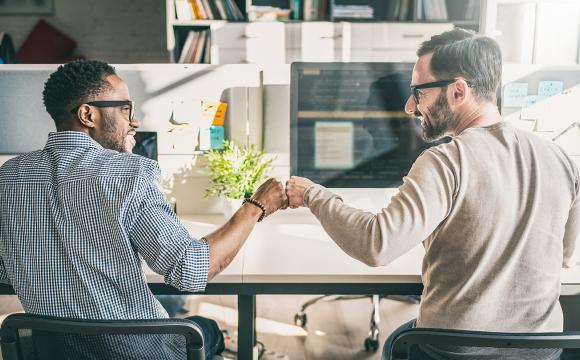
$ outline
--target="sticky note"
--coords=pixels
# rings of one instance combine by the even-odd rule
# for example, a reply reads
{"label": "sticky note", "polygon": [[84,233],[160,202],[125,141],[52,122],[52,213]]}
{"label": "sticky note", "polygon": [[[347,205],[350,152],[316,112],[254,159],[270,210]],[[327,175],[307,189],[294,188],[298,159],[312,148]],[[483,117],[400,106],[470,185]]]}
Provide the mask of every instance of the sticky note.
{"label": "sticky note", "polygon": [[227,103],[220,102],[213,119],[212,125],[217,126],[223,126],[224,122],[225,115],[227,108]]}
{"label": "sticky note", "polygon": [[224,149],[224,128],[221,126],[210,126],[212,127],[204,128],[200,129],[199,138],[199,150],[205,151],[208,150]]}
{"label": "sticky note", "polygon": [[540,81],[538,87],[538,96],[544,98],[545,98],[556,95],[562,92],[564,88],[564,84],[563,81]]}
{"label": "sticky note", "polygon": [[542,98],[537,95],[529,95],[527,96],[526,96],[523,103],[523,107],[525,108],[530,107],[541,100]]}
{"label": "sticky note", "polygon": [[528,83],[521,83],[515,82],[513,83],[509,83],[504,86],[502,104],[503,107],[522,107],[525,99],[528,94]]}
{"label": "sticky note", "polygon": [[224,130],[223,126],[211,126],[210,129],[210,145],[212,150],[219,149],[221,149],[220,150],[224,148]]}
{"label": "sticky note", "polygon": [[224,122],[225,115],[227,107],[227,104],[222,102],[216,101],[208,101],[204,100],[200,103],[202,103],[202,115],[205,120],[207,120],[207,124],[205,125],[223,126]]}

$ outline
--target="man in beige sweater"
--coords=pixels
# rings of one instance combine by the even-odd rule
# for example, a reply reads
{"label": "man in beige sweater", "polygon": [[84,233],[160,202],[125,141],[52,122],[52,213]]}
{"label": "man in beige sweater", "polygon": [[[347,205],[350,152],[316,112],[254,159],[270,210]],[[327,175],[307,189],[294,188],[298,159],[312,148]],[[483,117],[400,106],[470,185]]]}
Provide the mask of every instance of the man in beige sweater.
{"label": "man in beige sweater", "polygon": [[[451,136],[451,142],[430,148],[419,156],[390,203],[376,215],[346,205],[339,196],[305,178],[293,177],[287,182],[287,193],[291,207],[306,206],[316,216],[332,239],[349,255],[371,266],[386,265],[422,242],[426,251],[422,268],[423,291],[419,314],[416,323],[405,326],[508,332],[557,332],[563,330],[563,314],[559,303],[561,267],[569,260],[580,233],[580,176],[577,166],[554,144],[502,121],[496,105],[496,94],[501,81],[501,51],[494,40],[458,28],[433,37],[421,45],[412,76],[412,94],[405,106],[405,112],[420,117],[425,139],[434,139]],[[422,346],[416,359],[455,359],[500,358],[555,359],[561,351],[547,350],[530,353],[484,349]]]}

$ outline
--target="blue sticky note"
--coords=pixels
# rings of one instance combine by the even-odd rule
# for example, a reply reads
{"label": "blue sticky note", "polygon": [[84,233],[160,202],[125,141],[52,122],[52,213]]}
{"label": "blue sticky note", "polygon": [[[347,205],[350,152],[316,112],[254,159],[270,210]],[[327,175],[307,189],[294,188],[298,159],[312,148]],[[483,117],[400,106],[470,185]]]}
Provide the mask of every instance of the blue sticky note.
{"label": "blue sticky note", "polygon": [[537,95],[529,95],[525,97],[523,105],[524,108],[530,107],[541,100],[542,100],[542,97],[540,97]]}
{"label": "blue sticky note", "polygon": [[224,130],[223,126],[211,126],[210,129],[210,146],[212,150],[219,149],[221,149],[220,150],[224,148]]}
{"label": "blue sticky note", "polygon": [[509,83],[504,86],[502,104],[503,107],[523,107],[525,99],[528,94],[528,83],[524,83],[512,82],[514,83]]}
{"label": "blue sticky note", "polygon": [[538,96],[545,98],[556,95],[562,92],[564,87],[564,85],[563,81],[540,81],[538,87]]}

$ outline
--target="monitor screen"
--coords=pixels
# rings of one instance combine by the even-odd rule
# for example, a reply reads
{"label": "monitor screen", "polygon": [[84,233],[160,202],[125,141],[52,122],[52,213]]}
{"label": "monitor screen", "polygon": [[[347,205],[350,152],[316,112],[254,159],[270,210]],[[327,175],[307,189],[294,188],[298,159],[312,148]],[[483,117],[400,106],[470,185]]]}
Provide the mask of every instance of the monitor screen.
{"label": "monitor screen", "polygon": [[411,93],[410,86],[413,63],[293,63],[291,67],[291,95],[290,118],[291,128],[290,149],[291,175],[306,177],[327,187],[344,188],[386,188],[399,186],[415,160],[421,152],[436,143],[427,143],[421,138],[422,129],[417,119],[404,113],[404,106]]}
{"label": "monitor screen", "polygon": [[136,142],[132,152],[135,154],[141,155],[148,158],[153,160],[158,161],[157,132],[145,131],[137,131],[134,137]]}

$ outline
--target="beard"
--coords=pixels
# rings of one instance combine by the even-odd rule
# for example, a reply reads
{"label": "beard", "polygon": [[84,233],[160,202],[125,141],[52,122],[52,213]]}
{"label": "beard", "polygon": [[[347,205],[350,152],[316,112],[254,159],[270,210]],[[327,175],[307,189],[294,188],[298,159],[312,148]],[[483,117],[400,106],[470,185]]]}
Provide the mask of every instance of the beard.
{"label": "beard", "polygon": [[100,140],[99,143],[105,148],[117,151],[121,153],[128,153],[132,151],[128,147],[126,141],[127,134],[118,131],[117,120],[114,118],[106,115],[103,119],[103,136]]}
{"label": "beard", "polygon": [[454,124],[456,121],[456,117],[449,106],[445,95],[442,91],[438,96],[435,102],[428,110],[428,114],[427,118],[424,117],[421,123],[422,129],[422,136],[425,141],[432,142],[440,139],[445,136],[450,124]]}

